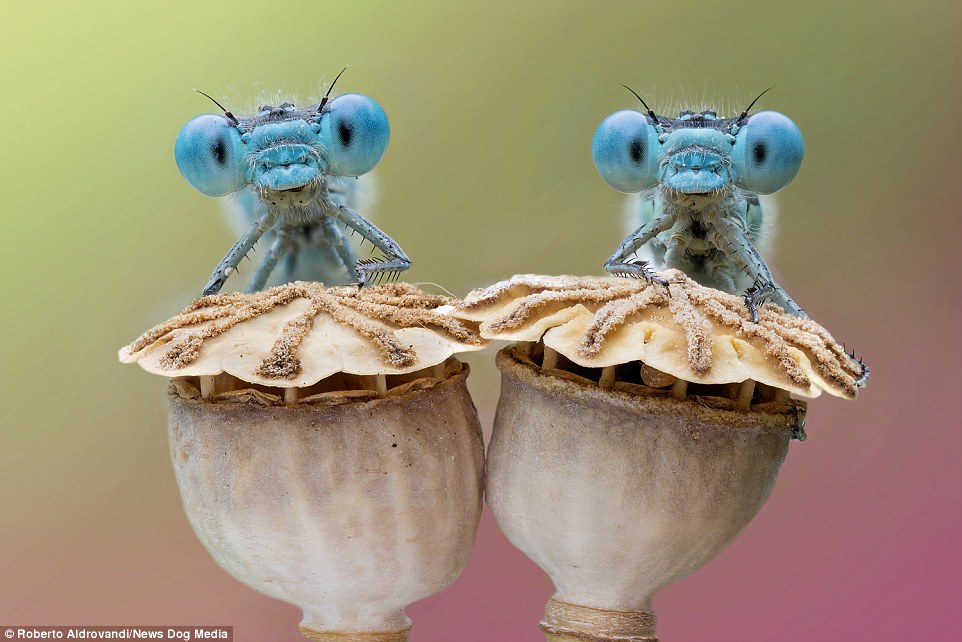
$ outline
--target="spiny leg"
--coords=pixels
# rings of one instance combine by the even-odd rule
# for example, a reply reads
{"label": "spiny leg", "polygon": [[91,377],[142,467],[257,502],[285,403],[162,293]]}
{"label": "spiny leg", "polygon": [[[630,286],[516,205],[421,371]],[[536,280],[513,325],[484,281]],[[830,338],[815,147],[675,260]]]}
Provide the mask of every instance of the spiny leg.
{"label": "spiny leg", "polygon": [[745,270],[754,281],[754,285],[748,289],[744,297],[753,324],[758,322],[757,304],[770,296],[776,297],[789,313],[803,318],[807,316],[797,303],[775,282],[768,267],[742,228],[738,225],[727,223],[721,231],[721,238],[729,245],[726,249],[731,257]]}
{"label": "spiny leg", "polygon": [[666,286],[669,282],[655,273],[648,265],[646,261],[635,260],[629,262],[628,258],[646,243],[662,232],[671,228],[674,223],[673,217],[666,215],[647,222],[639,228],[627,238],[623,242],[612,255],[605,264],[605,270],[616,275],[640,278]]}
{"label": "spiny leg", "polygon": [[859,377],[855,382],[855,387],[861,387],[866,383],[868,378],[870,374],[870,370],[868,366],[863,362],[861,358],[855,357],[854,352],[851,355],[853,359],[857,361],[861,369],[861,373]]}
{"label": "spiny leg", "polygon": [[778,283],[773,282],[775,290],[773,297],[776,303],[780,304],[786,311],[795,316],[805,318],[809,317],[804,311],[787,293]]}
{"label": "spiny leg", "polygon": [[353,270],[358,260],[354,249],[345,237],[337,223],[337,220],[331,216],[323,216],[321,222],[322,229],[327,240],[333,245],[336,252],[344,267],[348,274]]}
{"label": "spiny leg", "polygon": [[359,233],[379,250],[386,255],[385,259],[369,259],[355,261],[355,271],[358,285],[363,287],[367,281],[367,275],[372,272],[398,272],[406,270],[411,266],[411,261],[396,242],[385,233],[362,217],[355,211],[343,205],[337,205],[336,214],[337,218]]}
{"label": "spiny leg", "polygon": [[769,269],[742,229],[738,225],[730,224],[725,227],[722,237],[727,241],[729,254],[752,279],[754,284],[745,292],[744,299],[753,323],[758,323],[757,304],[776,291],[776,286]]}
{"label": "spiny leg", "polygon": [[257,270],[247,285],[246,292],[251,293],[257,292],[263,289],[267,281],[280,259],[290,254],[292,249],[291,244],[291,233],[290,228],[285,225],[281,225],[277,232],[277,236],[274,242],[265,254]]}
{"label": "spiny leg", "polygon": [[209,281],[202,292],[202,296],[205,296],[218,293],[227,279],[241,261],[261,237],[266,232],[274,225],[275,217],[274,212],[268,211],[257,221],[251,225],[248,229],[229,251],[215,269],[211,276]]}
{"label": "spiny leg", "polygon": [[745,295],[745,301],[752,315],[753,322],[757,322],[757,308],[756,303],[760,302],[769,297],[779,304],[789,313],[797,317],[807,318],[807,314],[803,310],[785,291],[779,284],[772,280],[767,281],[757,280],[747,291]]}

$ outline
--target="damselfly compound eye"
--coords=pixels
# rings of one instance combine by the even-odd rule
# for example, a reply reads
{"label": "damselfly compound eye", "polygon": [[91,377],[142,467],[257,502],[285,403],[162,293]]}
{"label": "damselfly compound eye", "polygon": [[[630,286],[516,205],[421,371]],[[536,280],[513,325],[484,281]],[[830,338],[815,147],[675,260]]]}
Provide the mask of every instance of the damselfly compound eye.
{"label": "damselfly compound eye", "polygon": [[246,166],[244,158],[244,144],[238,131],[223,116],[207,114],[197,117],[188,122],[180,131],[175,144],[175,158],[179,169],[184,177],[195,189],[208,196],[222,196],[235,192],[245,185],[246,173]]}
{"label": "damselfly compound eye", "polygon": [[774,111],[766,111],[752,115],[737,133],[733,156],[734,168],[737,174],[736,184],[744,189],[748,189],[760,194],[771,194],[786,186],[796,175],[801,165],[804,149],[803,139],[800,130],[788,117]]}
{"label": "damselfly compound eye", "polygon": [[660,156],[660,145],[657,131],[647,116],[636,111],[624,110],[609,115],[597,128],[592,141],[592,154],[597,170],[605,182],[617,190],[624,192],[636,192],[650,188],[657,184],[657,172]]}
{"label": "damselfly compound eye", "polygon": [[379,104],[372,99],[358,94],[346,94],[331,100],[329,108],[322,114],[320,136],[322,145],[330,154],[330,169],[333,174],[344,176],[359,176],[372,170],[380,160],[386,150],[390,133],[389,123],[386,114]]}

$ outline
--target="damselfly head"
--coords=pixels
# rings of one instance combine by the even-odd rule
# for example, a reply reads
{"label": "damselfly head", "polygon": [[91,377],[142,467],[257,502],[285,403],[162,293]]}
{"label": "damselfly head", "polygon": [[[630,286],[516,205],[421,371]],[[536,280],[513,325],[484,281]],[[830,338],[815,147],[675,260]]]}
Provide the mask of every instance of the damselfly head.
{"label": "damselfly head", "polygon": [[658,186],[684,194],[722,194],[735,186],[763,194],[769,194],[787,185],[799,170],[804,148],[801,134],[796,125],[784,115],[770,111],[748,114],[761,95],[736,117],[720,118],[714,110],[695,111],[683,109],[675,119],[656,114],[634,91],[630,90],[644,105],[645,111],[623,110],[608,116],[597,129],[592,144],[592,153],[598,172],[607,183],[619,191],[638,192]]}
{"label": "damselfly head", "polygon": [[262,105],[253,117],[236,117],[211,98],[224,112],[224,116],[204,115],[193,119],[182,128],[175,145],[175,156],[178,166],[186,180],[199,191],[210,196],[223,196],[250,185],[260,193],[297,190],[325,181],[327,176],[359,176],[373,169],[385,153],[391,130],[386,114],[375,100],[359,94],[346,94],[331,98],[329,91],[316,105],[300,109],[290,102]]}

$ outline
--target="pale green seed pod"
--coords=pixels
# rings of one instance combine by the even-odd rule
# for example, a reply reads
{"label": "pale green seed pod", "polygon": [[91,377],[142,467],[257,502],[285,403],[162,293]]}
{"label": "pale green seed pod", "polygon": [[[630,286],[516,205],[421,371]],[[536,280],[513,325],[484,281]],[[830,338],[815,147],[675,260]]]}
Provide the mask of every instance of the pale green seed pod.
{"label": "pale green seed pod", "polygon": [[668,287],[631,279],[523,276],[471,293],[455,314],[481,323],[482,337],[520,341],[497,355],[503,381],[486,469],[486,499],[507,538],[547,572],[557,587],[540,625],[549,642],[650,642],[656,640],[651,598],[659,589],[697,570],[730,543],[759,510],[772,489],[792,436],[802,435],[806,404],[790,398],[790,391],[813,397],[823,390],[853,398],[862,368],[815,322],[785,315],[769,305],[760,309],[759,325],[750,322],[742,299],[699,286],[676,270],[662,274],[672,282]]}
{"label": "pale green seed pod", "polygon": [[482,432],[465,384],[469,369],[451,354],[485,346],[474,327],[434,310],[451,300],[425,295],[404,284],[371,288],[324,288],[318,284],[295,283],[252,295],[227,294],[207,297],[121,351],[122,361],[138,361],[145,369],[174,377],[169,392],[169,431],[171,454],[186,513],[199,538],[217,562],[240,581],[268,595],[297,605],[303,610],[302,633],[313,640],[404,642],[411,625],[403,610],[408,604],[437,592],[454,580],[466,564],[480,517],[484,462]]}

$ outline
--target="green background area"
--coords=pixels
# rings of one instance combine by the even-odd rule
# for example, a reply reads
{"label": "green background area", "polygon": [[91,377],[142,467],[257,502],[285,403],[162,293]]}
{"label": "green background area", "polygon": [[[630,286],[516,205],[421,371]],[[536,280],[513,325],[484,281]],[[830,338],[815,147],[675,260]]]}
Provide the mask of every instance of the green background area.
{"label": "green background area", "polygon": [[[284,96],[301,105],[315,100],[341,67],[350,65],[336,89],[366,93],[380,102],[391,120],[392,141],[376,172],[379,196],[373,217],[415,260],[408,281],[439,284],[457,295],[518,273],[595,274],[624,236],[620,216],[625,199],[598,178],[589,154],[591,136],[604,115],[637,103],[618,83],[630,84],[658,113],[714,107],[731,116],[772,85],[758,107],[786,112],[804,133],[807,154],[799,176],[778,197],[781,215],[773,269],[789,293],[815,318],[869,361],[875,374],[857,404],[822,398],[812,404],[804,473],[787,483],[801,496],[817,482],[826,496],[849,484],[850,456],[885,461],[884,442],[905,455],[882,481],[934,475],[934,483],[959,485],[949,456],[959,448],[939,435],[960,422],[946,405],[960,382],[960,206],[960,3],[858,2],[499,3],[33,2],[6,5],[0,31],[3,222],[0,402],[0,499],[2,503],[0,619],[46,624],[75,615],[106,624],[141,615],[160,625],[200,613],[181,584],[228,583],[194,542],[181,513],[166,453],[164,380],[116,362],[116,350],[190,301],[233,241],[216,203],[185,184],[173,162],[173,138],[188,119],[213,108],[191,88],[203,89],[239,114],[258,105],[258,96]],[[470,356],[477,405],[489,419],[498,394],[491,351]],[[240,592],[222,613],[247,603],[253,623],[268,599]],[[139,579],[149,575],[166,588],[154,589]]]}

